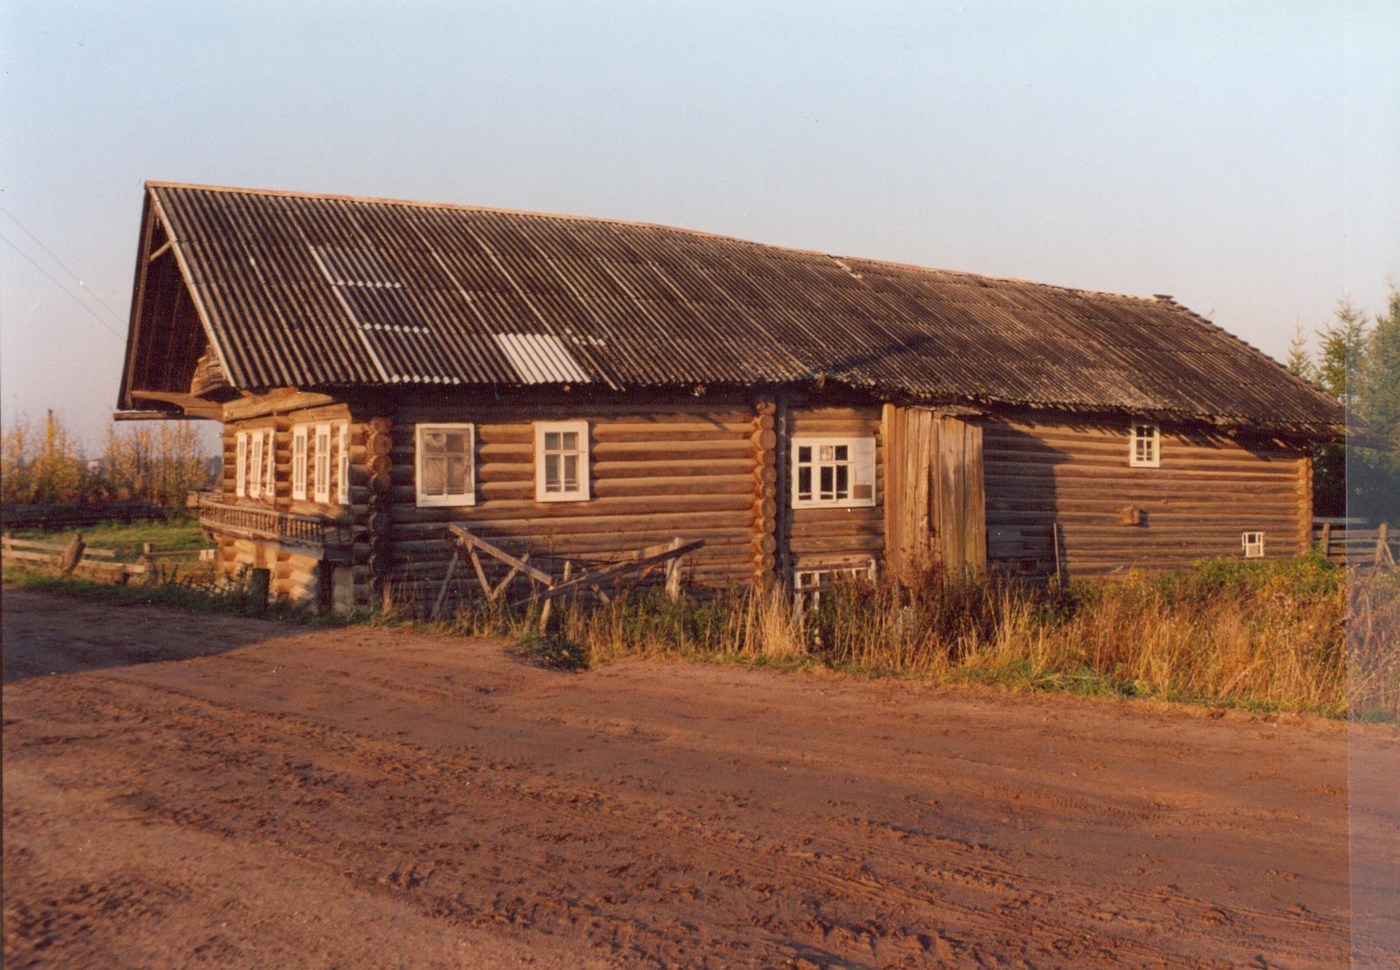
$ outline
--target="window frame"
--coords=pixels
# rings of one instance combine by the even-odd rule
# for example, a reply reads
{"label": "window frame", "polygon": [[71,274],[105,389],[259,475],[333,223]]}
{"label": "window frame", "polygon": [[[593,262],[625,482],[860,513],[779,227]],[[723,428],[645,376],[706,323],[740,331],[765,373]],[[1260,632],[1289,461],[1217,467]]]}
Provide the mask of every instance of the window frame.
{"label": "window frame", "polygon": [[329,504],[331,500],[331,472],[332,426],[328,421],[312,425],[312,444],[310,460],[310,491],[314,502],[325,504]]}
{"label": "window frame", "polygon": [[[537,502],[590,501],[591,496],[590,426],[588,420],[570,420],[566,421],[535,421],[535,498]],[[549,452],[545,448],[546,436],[552,433],[577,433],[579,446],[575,449],[560,449],[559,456],[574,454],[578,459],[578,480],[576,489],[564,490],[562,480],[558,491],[549,491],[547,472]]]}
{"label": "window frame", "polygon": [[[875,435],[816,436],[794,435],[791,440],[790,454],[790,505],[793,509],[814,508],[871,508],[877,505],[878,499],[876,483],[877,469],[877,451]],[[810,498],[803,498],[799,484],[803,467],[812,469],[814,479],[819,479],[822,467],[836,468],[843,465],[848,469],[847,479],[848,493],[846,497],[820,498],[820,486],[814,481]],[[829,447],[847,447],[847,459],[843,462],[820,460],[820,448]],[[813,459],[803,463],[800,458],[801,448],[812,448]],[[868,485],[869,493],[868,497],[857,497],[857,489]]]}
{"label": "window frame", "polygon": [[340,422],[338,426],[338,450],[336,466],[337,489],[336,496],[339,505],[348,505],[350,498],[350,463],[349,422]]}
{"label": "window frame", "polygon": [[[1261,559],[1266,558],[1265,530],[1247,530],[1242,533],[1241,540],[1244,558],[1249,559]],[[1250,536],[1258,537],[1252,542]]]}
{"label": "window frame", "polygon": [[[1137,468],[1158,468],[1161,464],[1161,432],[1160,425],[1147,422],[1135,422],[1130,425],[1129,434],[1129,466]],[[1145,444],[1148,454],[1140,454],[1140,444]],[[1142,432],[1150,430],[1150,437]]]}
{"label": "window frame", "polygon": [[[477,505],[476,492],[475,461],[476,437],[474,423],[430,422],[415,424],[414,442],[415,502],[417,507],[467,507]],[[424,493],[424,434],[435,431],[452,432],[463,432],[467,434],[466,492],[461,494],[428,495]]]}
{"label": "window frame", "polygon": [[308,479],[309,425],[300,424],[293,427],[292,435],[292,467],[291,496],[293,500],[306,501],[308,497]]}
{"label": "window frame", "polygon": [[275,476],[276,458],[276,434],[275,429],[266,429],[263,433],[265,439],[264,450],[264,462],[262,472],[263,479],[262,490],[266,499],[270,501],[275,501],[276,495],[276,480]]}
{"label": "window frame", "polygon": [[250,473],[247,484],[247,497],[258,499],[262,497],[263,466],[265,461],[264,456],[265,434],[261,431],[252,432],[248,456],[248,469]]}
{"label": "window frame", "polygon": [[235,436],[235,497],[247,497],[248,489],[247,466],[249,451],[249,431],[238,431]]}

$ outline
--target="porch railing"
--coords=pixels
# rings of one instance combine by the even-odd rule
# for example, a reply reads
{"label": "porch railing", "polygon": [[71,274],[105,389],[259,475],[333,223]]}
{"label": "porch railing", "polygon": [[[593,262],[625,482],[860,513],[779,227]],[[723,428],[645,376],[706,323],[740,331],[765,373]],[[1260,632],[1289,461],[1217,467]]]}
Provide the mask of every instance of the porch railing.
{"label": "porch railing", "polygon": [[203,498],[198,505],[200,525],[209,531],[253,539],[274,540],[284,545],[300,546],[315,549],[350,545],[354,536],[350,524],[323,517],[292,514],[254,506],[235,505]]}

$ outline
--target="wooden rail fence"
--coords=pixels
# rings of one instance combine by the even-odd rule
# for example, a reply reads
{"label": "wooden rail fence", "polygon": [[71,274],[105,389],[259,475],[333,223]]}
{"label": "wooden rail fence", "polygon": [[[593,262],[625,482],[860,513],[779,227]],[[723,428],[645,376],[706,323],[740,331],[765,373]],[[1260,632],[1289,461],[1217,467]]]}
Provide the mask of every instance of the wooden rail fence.
{"label": "wooden rail fence", "polygon": [[1370,565],[1394,567],[1400,551],[1400,532],[1385,523],[1370,528],[1367,520],[1358,518],[1315,518],[1312,538],[1316,546],[1329,560],[1353,566]]}
{"label": "wooden rail fence", "polygon": [[139,558],[133,562],[119,561],[114,550],[90,547],[83,543],[79,533],[67,543],[51,543],[16,538],[7,531],[0,540],[0,552],[5,562],[20,562],[53,569],[61,575],[84,571],[124,584],[132,577],[150,576],[163,563],[171,563],[174,572],[182,565],[190,565],[212,559],[213,549],[173,550],[156,551],[151,543],[145,543]]}

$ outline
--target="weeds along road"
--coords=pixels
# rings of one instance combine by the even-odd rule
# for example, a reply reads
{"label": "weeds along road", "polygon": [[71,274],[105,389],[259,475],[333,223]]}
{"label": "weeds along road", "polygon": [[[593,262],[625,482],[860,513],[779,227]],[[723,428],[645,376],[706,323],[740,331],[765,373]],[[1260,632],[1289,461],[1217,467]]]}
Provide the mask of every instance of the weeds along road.
{"label": "weeds along road", "polygon": [[[487,967],[1340,966],[1349,958],[1349,880],[1369,881],[1358,923],[1395,939],[1397,907],[1384,876],[1394,805],[1352,800],[1358,871],[1348,875],[1347,726],[1304,719],[1211,718],[1195,710],[678,663],[628,662],[577,675],[537,669],[511,658],[501,642],[450,640],[379,628],[318,629],[9,590],[4,593],[4,930],[6,966]],[[1351,729],[1352,757],[1400,777],[1398,732],[1386,726]],[[1373,934],[1356,942],[1362,964],[1388,959]]]}

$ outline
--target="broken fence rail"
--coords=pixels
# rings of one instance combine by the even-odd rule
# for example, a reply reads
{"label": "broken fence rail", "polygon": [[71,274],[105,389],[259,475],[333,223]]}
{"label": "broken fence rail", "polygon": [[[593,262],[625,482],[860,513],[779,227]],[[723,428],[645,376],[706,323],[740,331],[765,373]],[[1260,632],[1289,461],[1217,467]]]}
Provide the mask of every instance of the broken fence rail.
{"label": "broken fence rail", "polygon": [[[450,525],[447,541],[454,551],[431,614],[434,619],[439,617],[459,565],[465,560],[471,563],[475,576],[488,603],[494,603],[502,597],[517,577],[524,576],[531,584],[530,596],[510,602],[512,608],[534,602],[542,602],[540,627],[545,628],[556,599],[590,591],[606,603],[621,581],[630,578],[640,579],[657,567],[664,568],[666,593],[674,600],[680,593],[680,561],[686,555],[705,546],[703,539],[687,542],[678,537],[669,542],[648,546],[636,551],[628,558],[589,567],[566,559],[558,578],[529,562],[529,553],[516,557],[458,525]],[[506,566],[504,578],[493,581],[488,578],[482,559],[484,555]]]}
{"label": "broken fence rail", "polygon": [[211,560],[214,549],[173,550],[156,551],[150,543],[144,544],[141,557],[134,562],[118,561],[114,550],[91,547],[81,542],[81,534],[77,535],[78,543],[50,543],[16,538],[7,531],[0,540],[0,553],[5,561],[17,561],[55,568],[64,576],[78,570],[91,570],[123,582],[133,576],[143,576],[151,573],[160,561],[170,561],[177,565]]}

